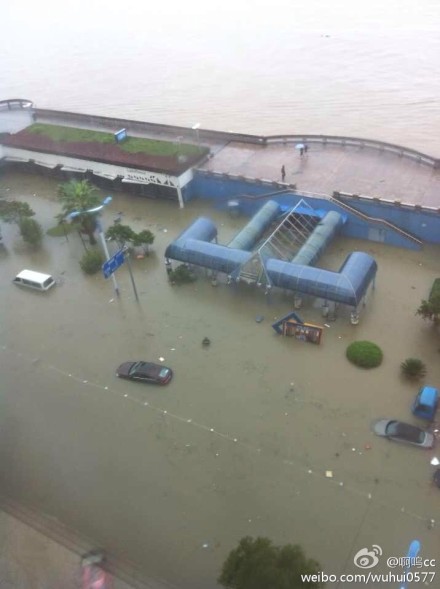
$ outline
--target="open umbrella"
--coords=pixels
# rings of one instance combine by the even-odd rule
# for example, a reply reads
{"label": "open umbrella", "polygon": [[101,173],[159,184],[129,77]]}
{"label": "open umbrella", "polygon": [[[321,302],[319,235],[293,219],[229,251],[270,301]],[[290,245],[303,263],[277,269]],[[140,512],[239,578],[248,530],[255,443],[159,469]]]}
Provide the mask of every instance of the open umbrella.
{"label": "open umbrella", "polygon": [[305,145],[303,143],[299,143],[295,145],[295,149],[299,149],[298,150],[306,148],[305,147]]}

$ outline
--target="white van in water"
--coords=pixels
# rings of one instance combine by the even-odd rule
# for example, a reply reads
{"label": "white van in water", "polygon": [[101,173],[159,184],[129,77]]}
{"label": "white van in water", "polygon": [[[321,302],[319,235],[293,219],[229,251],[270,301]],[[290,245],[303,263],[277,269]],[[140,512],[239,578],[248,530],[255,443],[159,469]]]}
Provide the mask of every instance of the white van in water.
{"label": "white van in water", "polygon": [[53,276],[25,269],[18,274],[13,280],[15,284],[26,287],[41,291],[46,291],[56,284]]}

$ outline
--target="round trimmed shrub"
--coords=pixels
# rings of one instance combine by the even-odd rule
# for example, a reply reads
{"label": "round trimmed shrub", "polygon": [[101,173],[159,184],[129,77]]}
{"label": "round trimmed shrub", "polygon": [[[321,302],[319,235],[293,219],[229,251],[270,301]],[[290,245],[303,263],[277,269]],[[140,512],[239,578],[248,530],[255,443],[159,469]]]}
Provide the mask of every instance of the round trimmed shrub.
{"label": "round trimmed shrub", "polygon": [[382,363],[383,355],[381,348],[373,342],[367,341],[355,341],[347,347],[346,354],[349,361],[358,366],[364,368],[371,368],[379,366]]}
{"label": "round trimmed shrub", "polygon": [[82,270],[87,274],[94,274],[98,272],[101,268],[104,261],[104,257],[100,251],[96,249],[90,249],[84,254],[79,263]]}

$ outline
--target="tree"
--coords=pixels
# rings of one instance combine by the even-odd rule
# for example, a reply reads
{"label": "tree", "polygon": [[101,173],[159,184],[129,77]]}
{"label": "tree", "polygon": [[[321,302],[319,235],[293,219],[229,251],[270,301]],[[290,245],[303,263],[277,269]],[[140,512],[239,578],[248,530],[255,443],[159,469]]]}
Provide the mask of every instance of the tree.
{"label": "tree", "polygon": [[143,246],[146,253],[148,253],[149,247],[154,241],[155,237],[153,233],[148,230],[144,230],[137,234],[136,234],[132,244],[135,246]]}
{"label": "tree", "polygon": [[95,188],[86,180],[77,181],[71,180],[58,186],[58,196],[62,204],[62,209],[65,217],[74,211],[78,211],[80,214],[72,222],[78,223],[82,231],[88,235],[92,245],[96,244],[96,240],[94,236],[94,232],[96,228],[96,219],[94,215],[87,213],[81,214],[82,211],[86,211],[98,206],[101,204],[101,198]]}
{"label": "tree", "polygon": [[104,261],[103,255],[98,249],[92,249],[84,253],[79,263],[82,270],[87,274],[94,274],[98,272],[101,268]]}
{"label": "tree", "polygon": [[20,220],[24,218],[28,218],[35,215],[35,213],[29,205],[29,204],[25,202],[15,201],[0,201],[0,217],[4,222],[9,223],[15,223],[19,224]]}
{"label": "tree", "polygon": [[262,537],[253,538],[245,537],[240,540],[238,547],[230,552],[223,566],[218,582],[226,588],[235,589],[318,589],[324,585],[316,581],[303,581],[300,575],[316,575],[321,569],[320,565],[315,560],[307,558],[299,545],[274,546],[268,538]]}
{"label": "tree", "polygon": [[31,218],[27,217],[23,217],[19,222],[19,227],[21,235],[24,241],[34,246],[38,246],[41,242],[43,237],[43,232],[40,224],[35,220]]}
{"label": "tree", "polygon": [[123,225],[118,223],[110,227],[106,232],[106,238],[116,241],[121,248],[125,246],[129,242],[133,242],[137,235],[131,227],[127,225]]}
{"label": "tree", "polygon": [[416,314],[422,316],[423,319],[427,319],[431,321],[435,324],[438,324],[440,321],[440,293],[437,293],[430,296],[429,300],[422,300],[420,306],[416,312]]}

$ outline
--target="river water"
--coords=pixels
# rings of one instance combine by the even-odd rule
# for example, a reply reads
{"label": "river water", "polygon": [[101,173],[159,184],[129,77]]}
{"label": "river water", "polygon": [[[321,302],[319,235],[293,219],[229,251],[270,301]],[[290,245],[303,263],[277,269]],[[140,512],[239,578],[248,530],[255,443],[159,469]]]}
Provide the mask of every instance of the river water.
{"label": "river water", "polygon": [[354,2],[350,0],[275,0],[271,2],[239,0],[188,1],[166,0],[152,4],[126,0],[123,4],[92,0],[77,0],[74,10],[53,0],[10,2],[2,10],[2,30],[0,66],[0,86],[2,97],[24,97],[33,100],[37,106],[188,126],[198,123],[204,128],[266,134],[287,133],[316,133],[339,134],[386,140],[440,156],[438,141],[440,129],[440,79],[438,72],[440,6],[437,0],[374,0]]}
{"label": "river water", "polygon": [[[0,269],[1,340],[0,451],[0,491],[56,519],[120,557],[132,560],[147,576],[163,579],[185,589],[211,589],[226,554],[243,535],[267,535],[277,542],[298,542],[331,573],[353,570],[353,555],[361,548],[379,544],[387,556],[404,555],[411,539],[420,538],[426,558],[440,554],[439,530],[426,527],[438,510],[438,490],[430,486],[432,452],[403,447],[372,437],[370,421],[382,416],[411,420],[409,408],[417,388],[399,378],[399,363],[408,356],[422,357],[428,368],[427,383],[439,384],[438,335],[413,313],[438,274],[438,247],[412,252],[359,241],[336,240],[321,261],[323,267],[338,269],[347,253],[357,248],[371,253],[379,263],[377,286],[356,329],[342,316],[325,331],[323,344],[318,347],[276,337],[269,324],[292,309],[292,301],[278,293],[269,306],[260,292],[247,288],[213,287],[203,279],[188,287],[169,286],[163,266],[163,249],[194,217],[205,213],[218,223],[220,243],[226,243],[246,220],[234,220],[193,201],[181,212],[172,205],[117,193],[107,224],[118,210],[135,229],[149,228],[157,235],[152,255],[133,264],[141,302],[136,305],[125,268],[118,273],[123,295],[118,302],[108,281],[84,277],[77,266],[83,251],[79,238],[45,238],[41,252],[28,251],[12,226],[3,227],[5,242]],[[73,9],[48,0],[36,3],[25,0],[2,9],[1,97],[27,97],[39,106],[192,126],[269,134],[287,132],[337,133],[389,140],[439,155],[438,1],[305,2],[276,0],[271,3],[238,1],[143,4],[129,0],[122,5],[80,0]],[[29,201],[46,230],[54,224],[56,183],[42,178],[8,173],[0,178],[2,194]],[[122,360],[161,358],[175,370],[175,379],[165,390],[115,380],[114,370]],[[345,362],[345,348],[352,339],[372,339],[384,349],[385,361],[380,368],[364,374]],[[25,266],[53,273],[60,284],[45,296],[17,289],[9,280]],[[317,308],[302,309],[303,319],[323,323]],[[213,341],[207,349],[200,344],[206,335]]]}

